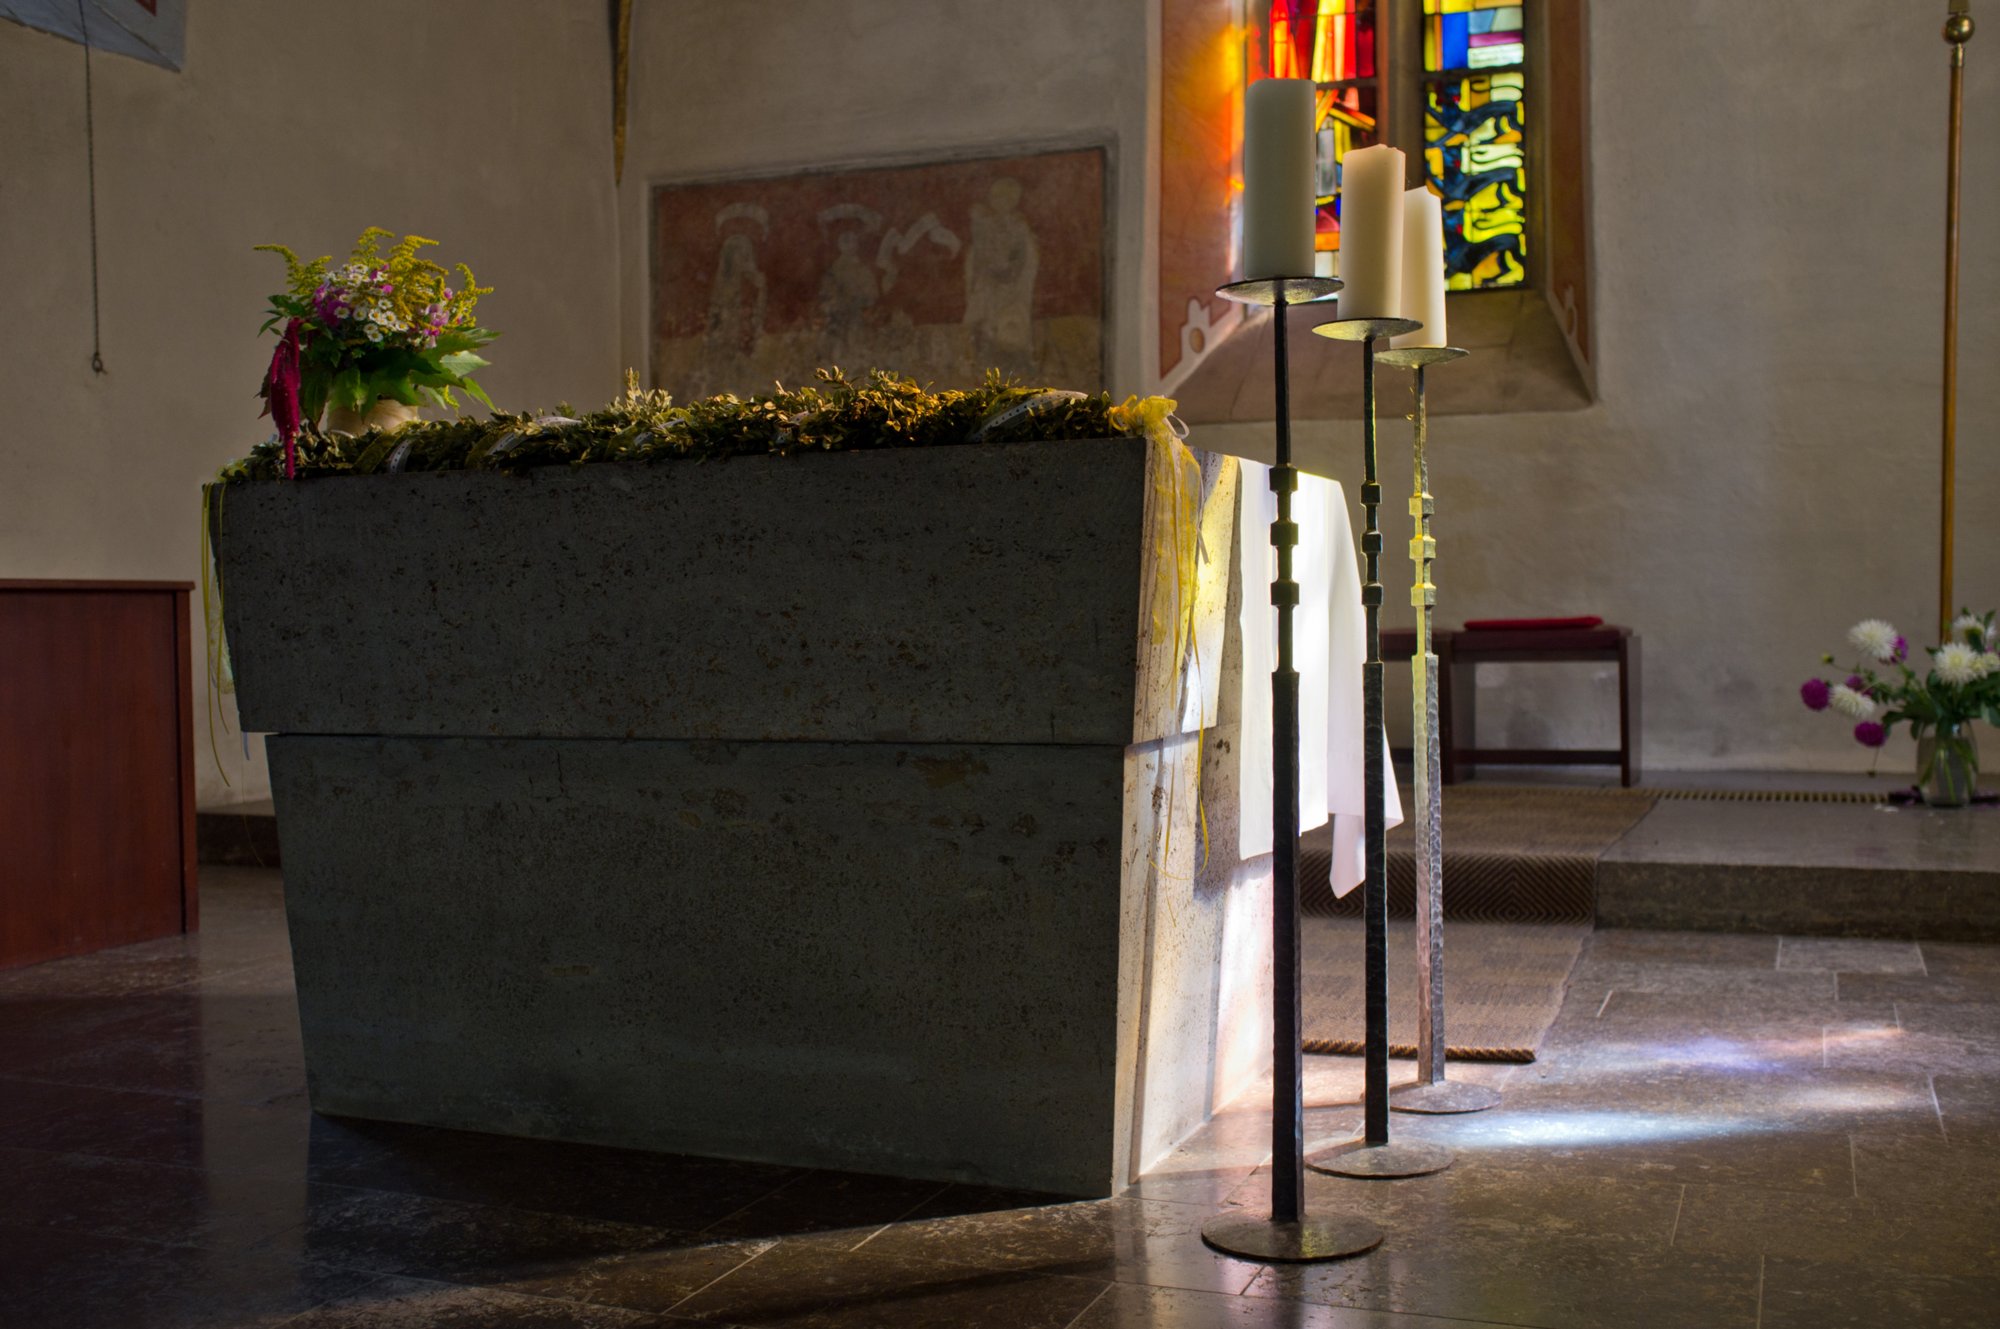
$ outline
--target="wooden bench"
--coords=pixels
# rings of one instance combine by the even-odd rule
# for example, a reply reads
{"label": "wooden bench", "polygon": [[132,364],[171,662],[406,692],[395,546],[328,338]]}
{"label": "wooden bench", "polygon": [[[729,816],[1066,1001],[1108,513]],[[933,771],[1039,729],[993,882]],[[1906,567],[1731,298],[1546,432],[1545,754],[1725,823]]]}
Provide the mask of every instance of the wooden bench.
{"label": "wooden bench", "polygon": [[[1447,785],[1465,779],[1465,768],[1479,764],[1508,765],[1595,765],[1619,767],[1622,785],[1631,787],[1639,780],[1640,684],[1639,639],[1626,627],[1603,625],[1589,628],[1434,630],[1432,647],[1439,660],[1441,779]],[[1471,677],[1457,678],[1461,666],[1469,670],[1481,663],[1528,663],[1614,660],[1618,665],[1619,746],[1614,749],[1486,748],[1470,746],[1476,733],[1476,690]],[[1414,653],[1415,629],[1387,629],[1380,634],[1384,661],[1408,661]],[[1395,755],[1408,760],[1407,748]]]}

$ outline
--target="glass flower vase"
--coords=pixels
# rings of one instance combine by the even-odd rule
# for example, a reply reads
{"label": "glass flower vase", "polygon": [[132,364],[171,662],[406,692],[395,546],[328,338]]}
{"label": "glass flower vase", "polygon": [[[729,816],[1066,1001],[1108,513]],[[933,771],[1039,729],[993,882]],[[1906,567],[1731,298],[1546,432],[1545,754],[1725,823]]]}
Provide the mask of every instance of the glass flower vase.
{"label": "glass flower vase", "polygon": [[1937,724],[1918,741],[1918,785],[1926,805],[1934,807],[1959,807],[1970,802],[1977,787],[1979,770],[1977,746],[1970,721]]}

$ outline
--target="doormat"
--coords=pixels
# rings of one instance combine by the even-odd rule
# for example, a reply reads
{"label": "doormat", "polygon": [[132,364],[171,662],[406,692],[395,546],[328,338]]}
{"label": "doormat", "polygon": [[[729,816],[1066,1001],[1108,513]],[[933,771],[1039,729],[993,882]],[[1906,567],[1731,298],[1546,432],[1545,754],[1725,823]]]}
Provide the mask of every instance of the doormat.
{"label": "doormat", "polygon": [[[1445,930],[1445,1017],[1447,1058],[1469,1061],[1531,1063],[1563,1002],[1570,974],[1592,929],[1588,922],[1527,923],[1478,921],[1448,923]],[[1360,919],[1315,917],[1302,920],[1302,1002],[1304,1051],[1323,1055],[1361,1055],[1364,1035],[1363,924]],[[1415,1057],[1418,991],[1413,921],[1391,921],[1388,932],[1389,1038],[1391,1057]]]}

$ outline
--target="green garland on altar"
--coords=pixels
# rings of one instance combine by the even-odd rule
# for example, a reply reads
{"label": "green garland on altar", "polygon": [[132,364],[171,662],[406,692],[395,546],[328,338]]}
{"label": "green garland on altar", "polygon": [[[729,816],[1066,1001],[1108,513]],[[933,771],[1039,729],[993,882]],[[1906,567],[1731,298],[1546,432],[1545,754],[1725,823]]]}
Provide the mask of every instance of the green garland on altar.
{"label": "green garland on altar", "polygon": [[[551,413],[494,413],[490,418],[427,422],[353,435],[307,428],[296,439],[298,478],[455,470],[493,470],[516,473],[542,467],[612,461],[649,461],[994,442],[1140,436],[1172,410],[1172,403],[1153,398],[1114,404],[1110,396],[1023,387],[991,371],[980,388],[932,393],[909,378],[876,369],[858,384],[836,369],[820,369],[813,384],[749,398],[721,395],[678,404],[665,391],[642,391],[629,371],[625,395],[603,409],[579,415],[566,405]],[[284,475],[283,447],[273,438],[220,472],[222,483],[279,479]]]}

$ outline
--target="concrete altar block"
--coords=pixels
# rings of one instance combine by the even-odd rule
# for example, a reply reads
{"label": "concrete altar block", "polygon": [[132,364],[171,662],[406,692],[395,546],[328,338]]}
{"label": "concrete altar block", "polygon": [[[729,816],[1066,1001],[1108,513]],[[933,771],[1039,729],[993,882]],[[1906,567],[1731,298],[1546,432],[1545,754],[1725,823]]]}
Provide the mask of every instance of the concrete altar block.
{"label": "concrete altar block", "polygon": [[1233,460],[1123,438],[541,470],[524,477],[456,472],[235,486],[221,502],[216,541],[243,723],[267,731],[312,1104],[322,1113],[1099,1196],[1115,1191],[1263,1068],[1239,1054],[1216,1075],[1217,1028],[1241,1026],[1264,999],[1255,935],[1268,927],[1268,864],[1201,869],[1197,801],[1226,821],[1234,782],[1196,779],[1219,719],[1238,474]]}

